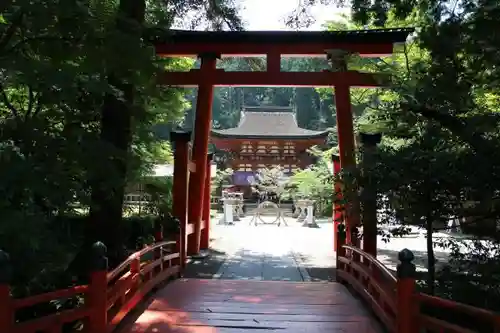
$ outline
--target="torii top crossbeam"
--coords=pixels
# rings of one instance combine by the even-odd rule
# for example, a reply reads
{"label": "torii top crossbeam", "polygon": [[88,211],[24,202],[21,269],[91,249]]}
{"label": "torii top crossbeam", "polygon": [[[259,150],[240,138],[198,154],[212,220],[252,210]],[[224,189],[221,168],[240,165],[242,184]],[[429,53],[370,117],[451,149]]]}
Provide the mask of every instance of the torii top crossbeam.
{"label": "torii top crossbeam", "polygon": [[364,56],[380,56],[393,54],[393,44],[404,43],[413,29],[409,28],[400,28],[396,29],[359,30],[343,31],[302,31],[298,32],[292,31],[197,31],[171,30],[153,39],[157,54],[168,56],[196,56],[206,53],[212,53],[224,56],[253,56],[273,54],[303,56],[314,56],[325,55],[328,50],[335,49],[341,49]]}
{"label": "torii top crossbeam", "polygon": [[281,56],[320,56],[344,54],[354,53],[366,57],[373,57],[393,54],[394,44],[404,43],[407,37],[413,30],[409,28],[389,29],[327,32],[321,31],[290,32],[286,31],[221,31],[217,32],[173,30],[159,34],[152,39],[158,55],[170,57],[189,56],[198,56],[202,58],[228,56],[266,56],[267,66],[266,71],[236,72],[227,72],[221,69],[207,72],[193,70],[188,72],[170,72],[162,74],[159,79],[159,84],[182,86],[197,86],[203,82],[215,86],[317,86],[335,86],[341,83],[351,87],[374,87],[383,86],[387,81],[387,75],[360,73],[353,71],[291,72],[281,71]]}

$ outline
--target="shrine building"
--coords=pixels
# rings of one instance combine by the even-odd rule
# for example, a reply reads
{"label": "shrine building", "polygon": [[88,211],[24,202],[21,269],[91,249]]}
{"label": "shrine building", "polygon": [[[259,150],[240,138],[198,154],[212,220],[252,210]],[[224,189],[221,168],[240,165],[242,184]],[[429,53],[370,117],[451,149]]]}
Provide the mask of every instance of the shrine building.
{"label": "shrine building", "polygon": [[256,171],[260,169],[281,166],[286,174],[290,175],[297,170],[305,168],[314,162],[313,157],[306,151],[313,146],[325,144],[328,136],[329,130],[318,131],[300,128],[297,123],[294,111],[291,107],[267,106],[244,106],[242,110],[239,125],[233,128],[225,129],[211,129],[211,141],[217,149],[229,152],[231,156],[226,166],[233,169],[233,184],[241,191],[247,193]]}

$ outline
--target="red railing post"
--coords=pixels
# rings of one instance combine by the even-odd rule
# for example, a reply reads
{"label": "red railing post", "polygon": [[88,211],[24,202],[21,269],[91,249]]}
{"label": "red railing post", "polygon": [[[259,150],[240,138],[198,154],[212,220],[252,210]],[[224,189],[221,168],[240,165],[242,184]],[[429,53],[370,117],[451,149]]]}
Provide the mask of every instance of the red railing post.
{"label": "red railing post", "polygon": [[[344,224],[342,224],[342,223],[338,225],[337,230],[337,236],[338,236],[336,244],[337,245],[336,252],[336,270],[337,272],[341,269],[343,264],[339,261],[339,257],[341,257],[345,256],[345,248],[342,247],[345,245],[346,239],[346,232]],[[340,282],[339,276],[337,273],[337,281]]]}
{"label": "red railing post", "polygon": [[396,295],[397,307],[397,314],[396,321],[397,333],[415,333],[420,329],[415,321],[417,308],[415,304],[415,274],[416,270],[415,266],[412,262],[414,259],[414,255],[409,249],[404,249],[398,253],[398,258],[400,262],[397,267],[397,291]]}
{"label": "red railing post", "polygon": [[12,269],[9,255],[5,252],[0,249],[0,332],[9,332],[13,331],[14,319],[14,310],[12,306],[12,299],[10,293],[10,284],[12,276]]}
{"label": "red railing post", "polygon": [[90,275],[89,290],[85,302],[89,310],[89,327],[88,332],[97,333],[107,333],[107,280],[108,260],[106,256],[107,248],[102,242],[97,242],[92,245],[91,261],[90,266],[91,270]]}

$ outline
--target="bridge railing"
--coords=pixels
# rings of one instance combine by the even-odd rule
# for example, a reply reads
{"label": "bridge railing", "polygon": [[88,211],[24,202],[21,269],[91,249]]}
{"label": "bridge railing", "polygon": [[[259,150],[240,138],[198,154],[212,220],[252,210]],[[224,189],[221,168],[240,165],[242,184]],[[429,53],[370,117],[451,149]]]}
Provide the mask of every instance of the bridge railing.
{"label": "bridge railing", "polygon": [[400,262],[397,267],[397,274],[392,272],[373,256],[356,247],[345,244],[345,231],[341,225],[338,232],[337,255],[337,265],[336,269],[337,281],[346,284],[367,303],[375,315],[390,333],[417,333],[421,332],[436,333],[467,333],[482,332],[500,333],[500,314],[494,312],[422,293],[416,290],[415,266],[412,262],[414,258],[413,253],[407,249],[400,251],[398,257]]}
{"label": "bridge railing", "polygon": [[[156,242],[131,255],[112,271],[108,271],[108,265],[106,255],[106,246],[98,241],[92,248],[88,285],[79,285],[65,289],[19,299],[12,298],[10,290],[9,257],[5,252],[0,252],[0,333],[57,333],[68,332],[91,333],[110,333],[140,301],[154,288],[165,281],[179,276],[181,271],[180,253],[171,249],[177,246],[177,241],[164,241],[157,235]],[[44,313],[33,312],[33,319],[21,321],[16,318],[19,312],[45,304],[58,302],[62,303],[71,301],[71,306]]]}

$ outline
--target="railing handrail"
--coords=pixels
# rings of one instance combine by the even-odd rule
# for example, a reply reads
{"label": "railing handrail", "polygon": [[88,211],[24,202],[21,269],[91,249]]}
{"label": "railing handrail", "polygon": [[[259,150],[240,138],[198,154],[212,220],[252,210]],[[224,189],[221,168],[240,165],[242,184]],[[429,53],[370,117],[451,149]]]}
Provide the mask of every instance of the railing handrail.
{"label": "railing handrail", "polygon": [[[413,253],[405,248],[398,255],[400,261],[397,276],[393,273],[381,262],[372,255],[355,246],[344,244],[345,238],[339,237],[337,260],[337,280],[350,284],[355,291],[366,300],[376,315],[391,333],[410,333],[417,332],[422,329],[441,330],[453,332],[474,332],[468,326],[467,322],[458,325],[453,319],[443,319],[437,316],[429,315],[423,306],[433,307],[445,313],[447,309],[459,314],[464,315],[493,328],[493,332],[500,332],[500,313],[454,301],[422,293],[416,291],[415,266],[412,262],[414,258]],[[383,280],[371,276],[375,272],[367,267],[376,267],[377,273],[381,273],[390,279],[389,284]],[[385,295],[383,291],[390,287],[395,292]],[[367,273],[371,275],[369,279],[365,279]]]}
{"label": "railing handrail", "polygon": [[[90,268],[88,284],[78,285],[63,289],[16,299],[10,295],[10,289],[8,284],[0,284],[0,332],[19,333],[41,331],[60,331],[62,326],[67,323],[88,319],[85,323],[86,330],[93,333],[110,333],[150,290],[170,278],[179,276],[181,269],[180,253],[176,250],[166,256],[161,249],[166,246],[175,245],[177,241],[165,241],[161,240],[163,236],[160,232],[156,238],[157,242],[133,253],[111,272],[107,271],[106,247],[100,242],[94,243],[92,264]],[[79,295],[84,298],[84,306],[59,309],[53,313],[43,314],[39,317],[16,322],[16,312],[24,309],[58,300],[71,299]],[[154,253],[153,259],[142,265],[137,260],[149,253]]]}
{"label": "railing handrail", "polygon": [[391,282],[397,283],[397,279],[395,275],[381,262],[373,256],[370,254],[358,248],[351,245],[343,245],[343,248],[350,250],[369,260],[371,264],[375,265]]}
{"label": "railing handrail", "polygon": [[457,311],[466,314],[482,318],[483,319],[490,320],[499,316],[500,314],[493,311],[482,308],[476,307],[466,304],[443,298],[426,294],[421,292],[416,294],[417,300],[422,303],[432,305],[439,307],[443,307],[452,308]]}
{"label": "railing handrail", "polygon": [[111,281],[127,268],[136,258],[139,258],[161,247],[169,245],[175,245],[177,241],[160,241],[162,242],[155,243],[147,246],[140,250],[135,252],[130,255],[121,263],[111,271],[107,274],[108,281]]}
{"label": "railing handrail", "polygon": [[69,298],[75,295],[79,294],[83,294],[87,293],[89,289],[89,285],[78,285],[76,286],[52,291],[40,294],[33,295],[26,297],[13,299],[12,304],[15,309],[23,308],[51,301],[55,299]]}

